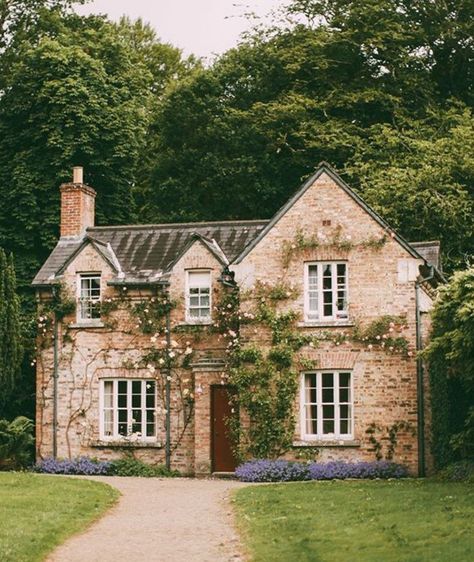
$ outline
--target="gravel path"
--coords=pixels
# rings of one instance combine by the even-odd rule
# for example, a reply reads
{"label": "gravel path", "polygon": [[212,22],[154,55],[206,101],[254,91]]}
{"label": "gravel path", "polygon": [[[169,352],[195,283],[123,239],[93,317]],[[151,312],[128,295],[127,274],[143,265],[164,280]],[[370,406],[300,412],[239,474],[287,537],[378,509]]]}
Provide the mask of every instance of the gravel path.
{"label": "gravel path", "polygon": [[229,480],[168,479],[117,477],[94,477],[93,479],[110,484],[123,494],[118,503],[100,520],[83,533],[72,538],[53,552],[46,562],[236,562],[244,560],[240,543],[233,527],[233,517],[229,501],[230,490],[245,485]]}

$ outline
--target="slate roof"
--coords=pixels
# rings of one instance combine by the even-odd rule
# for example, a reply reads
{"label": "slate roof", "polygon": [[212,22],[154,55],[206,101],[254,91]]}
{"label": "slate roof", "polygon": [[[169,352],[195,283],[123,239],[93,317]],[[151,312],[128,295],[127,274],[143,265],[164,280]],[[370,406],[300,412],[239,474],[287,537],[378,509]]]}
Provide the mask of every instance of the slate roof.
{"label": "slate roof", "polygon": [[57,282],[55,275],[60,274],[70,260],[86,243],[92,243],[113,265],[115,257],[121,269],[118,273],[117,283],[144,283],[158,281],[170,271],[173,265],[194,241],[200,240],[224,265],[233,261],[264,227],[268,221],[262,220],[228,221],[109,227],[96,227],[88,228],[83,239],[61,239],[34,279],[33,286],[48,285]]}

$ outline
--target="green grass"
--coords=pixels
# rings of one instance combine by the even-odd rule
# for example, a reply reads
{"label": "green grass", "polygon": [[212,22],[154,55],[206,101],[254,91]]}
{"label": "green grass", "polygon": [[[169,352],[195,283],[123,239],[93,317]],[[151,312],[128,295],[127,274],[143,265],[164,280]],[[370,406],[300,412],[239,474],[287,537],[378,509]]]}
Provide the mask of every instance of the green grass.
{"label": "green grass", "polygon": [[240,527],[253,562],[328,562],[413,562],[418,561],[443,562],[474,561],[474,488],[472,484],[409,480],[405,481],[343,481],[298,483],[252,486],[238,490],[234,497]]}
{"label": "green grass", "polygon": [[119,493],[107,485],[92,481],[26,473],[0,473],[0,561],[5,562],[30,562],[43,560],[46,554],[72,534],[82,530],[97,518],[117,500]]}

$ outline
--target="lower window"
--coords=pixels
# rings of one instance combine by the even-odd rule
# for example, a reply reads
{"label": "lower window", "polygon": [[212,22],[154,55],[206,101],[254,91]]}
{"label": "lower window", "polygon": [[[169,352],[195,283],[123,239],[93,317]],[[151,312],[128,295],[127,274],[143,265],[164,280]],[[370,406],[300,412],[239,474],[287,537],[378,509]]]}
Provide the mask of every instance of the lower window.
{"label": "lower window", "polygon": [[301,433],[303,439],[348,439],[353,438],[353,413],[352,390],[352,376],[350,371],[318,371],[318,372],[303,373],[301,385]]}
{"label": "lower window", "polygon": [[153,439],[156,435],[156,384],[154,380],[112,379],[101,381],[101,424],[100,435],[102,439],[117,440],[129,438],[144,439]]}

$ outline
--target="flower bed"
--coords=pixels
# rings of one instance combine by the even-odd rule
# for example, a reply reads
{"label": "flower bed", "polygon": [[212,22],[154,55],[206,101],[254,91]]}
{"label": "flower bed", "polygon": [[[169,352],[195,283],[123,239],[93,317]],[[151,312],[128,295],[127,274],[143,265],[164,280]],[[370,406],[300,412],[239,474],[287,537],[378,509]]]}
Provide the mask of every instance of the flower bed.
{"label": "flower bed", "polygon": [[403,478],[408,476],[407,468],[399,464],[387,461],[382,461],[347,463],[342,461],[336,461],[325,463],[303,463],[280,460],[253,460],[240,465],[235,472],[238,479],[247,482],[279,482],[340,479],[372,479]]}
{"label": "flower bed", "polygon": [[123,476],[156,477],[172,477],[180,475],[178,471],[168,470],[162,465],[149,465],[137,459],[127,456],[127,457],[110,461],[102,461],[85,457],[61,460],[49,458],[40,461],[32,467],[35,472],[50,474],[83,475],[100,475]]}

